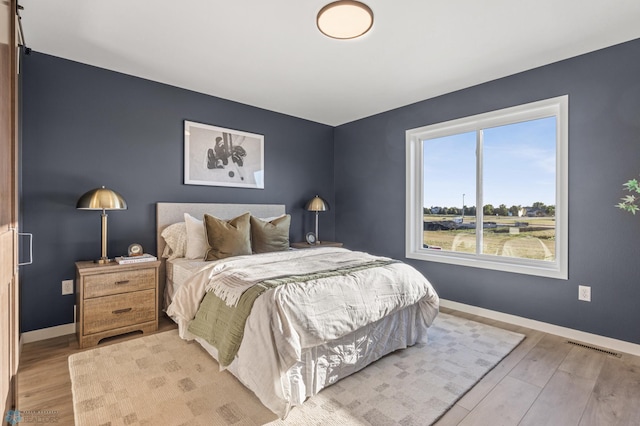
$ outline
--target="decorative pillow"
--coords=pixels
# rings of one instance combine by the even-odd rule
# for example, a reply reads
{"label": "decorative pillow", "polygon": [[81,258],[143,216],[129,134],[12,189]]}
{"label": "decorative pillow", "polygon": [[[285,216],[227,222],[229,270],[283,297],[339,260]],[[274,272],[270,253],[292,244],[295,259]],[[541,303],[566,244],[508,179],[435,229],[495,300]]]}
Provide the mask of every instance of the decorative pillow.
{"label": "decorative pillow", "polygon": [[250,214],[246,213],[228,221],[222,220],[207,214],[204,215],[204,221],[208,246],[204,260],[216,260],[239,255],[248,255],[252,254],[251,250],[250,225]]}
{"label": "decorative pillow", "polygon": [[252,216],[250,217],[251,233],[251,244],[253,253],[263,253],[279,251],[285,251],[289,249],[289,232],[291,216],[287,214],[272,219],[268,221]]}
{"label": "decorative pillow", "polygon": [[203,221],[195,218],[187,213],[184,214],[186,229],[187,240],[185,255],[184,257],[188,259],[203,259],[207,250],[207,244],[205,230]]}
{"label": "decorative pillow", "polygon": [[178,222],[169,226],[162,231],[161,236],[164,240],[166,244],[162,254],[162,257],[170,259],[181,258],[185,256],[187,240],[186,226],[184,222]]}
{"label": "decorative pillow", "polygon": [[280,215],[271,217],[263,218],[257,218],[265,222],[270,222],[274,220],[275,219],[281,218],[285,216],[286,216],[286,214],[282,214]]}

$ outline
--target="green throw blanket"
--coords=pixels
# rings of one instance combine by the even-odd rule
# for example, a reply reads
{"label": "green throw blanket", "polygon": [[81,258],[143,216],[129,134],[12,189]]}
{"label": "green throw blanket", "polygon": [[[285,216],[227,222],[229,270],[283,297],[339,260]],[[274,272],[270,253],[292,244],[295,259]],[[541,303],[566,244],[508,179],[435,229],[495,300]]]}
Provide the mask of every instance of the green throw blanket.
{"label": "green throw blanket", "polygon": [[335,270],[267,280],[252,286],[243,293],[236,306],[229,306],[220,298],[212,292],[208,292],[203,299],[194,320],[190,324],[189,331],[195,335],[204,339],[218,350],[218,361],[222,367],[227,367],[233,360],[239,348],[243,338],[246,321],[256,299],[267,290],[289,283],[305,283],[313,280],[338,276],[343,276],[353,272],[383,266],[397,262],[393,260],[377,260],[356,266],[343,268]]}

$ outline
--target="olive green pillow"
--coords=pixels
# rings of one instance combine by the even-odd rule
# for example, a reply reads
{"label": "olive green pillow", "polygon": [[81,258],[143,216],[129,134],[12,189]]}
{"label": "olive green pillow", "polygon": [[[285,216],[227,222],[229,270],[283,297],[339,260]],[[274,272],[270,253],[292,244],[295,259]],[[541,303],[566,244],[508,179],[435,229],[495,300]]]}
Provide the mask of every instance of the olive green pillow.
{"label": "olive green pillow", "polygon": [[239,255],[248,255],[252,254],[251,249],[250,228],[250,214],[246,213],[242,215],[227,221],[215,217],[207,214],[204,215],[204,221],[208,246],[205,256],[205,260],[216,260]]}
{"label": "olive green pillow", "polygon": [[267,221],[251,216],[250,220],[251,228],[251,244],[253,253],[263,253],[279,251],[284,251],[289,249],[289,232],[291,216],[287,214]]}

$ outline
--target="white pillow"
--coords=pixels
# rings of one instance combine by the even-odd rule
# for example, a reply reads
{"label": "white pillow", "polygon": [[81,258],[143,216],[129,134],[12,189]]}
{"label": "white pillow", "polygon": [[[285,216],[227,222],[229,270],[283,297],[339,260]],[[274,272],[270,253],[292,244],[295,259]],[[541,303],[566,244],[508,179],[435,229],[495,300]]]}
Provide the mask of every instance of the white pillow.
{"label": "white pillow", "polygon": [[208,247],[204,225],[203,221],[195,218],[187,213],[184,213],[186,228],[186,247],[185,258],[190,259],[203,259]]}
{"label": "white pillow", "polygon": [[163,252],[161,256],[170,260],[177,258],[181,258],[185,256],[186,248],[186,227],[185,222],[179,222],[171,225],[164,229],[161,234],[161,237],[165,240],[166,244]]}
{"label": "white pillow", "polygon": [[264,222],[271,222],[276,219],[282,218],[282,217],[286,216],[286,213],[278,216],[269,217],[263,218],[255,217],[258,219],[259,219]]}

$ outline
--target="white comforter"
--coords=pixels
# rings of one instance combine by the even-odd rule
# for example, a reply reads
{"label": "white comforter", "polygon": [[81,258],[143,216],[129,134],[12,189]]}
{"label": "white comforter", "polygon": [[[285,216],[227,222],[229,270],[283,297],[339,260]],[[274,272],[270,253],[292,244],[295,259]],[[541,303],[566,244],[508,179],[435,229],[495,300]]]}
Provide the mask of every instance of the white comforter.
{"label": "white comforter", "polygon": [[[248,369],[252,372],[242,374],[242,381],[258,395],[266,406],[283,417],[288,409],[288,385],[284,379],[288,370],[301,360],[302,351],[342,337],[360,328],[411,305],[417,304],[423,324],[429,326],[438,313],[439,299],[434,289],[424,276],[406,263],[392,263],[385,266],[352,272],[344,276],[318,279],[302,283],[290,283],[269,290],[257,299],[245,327],[244,338],[235,362],[237,370]],[[261,264],[272,268],[275,262],[305,262],[320,254],[354,259],[354,255],[368,260],[385,259],[340,248],[318,248],[311,250],[298,250],[237,257],[214,262],[184,283],[176,293],[167,313],[179,324],[180,337],[191,340],[195,337],[189,333],[188,328],[208,287],[213,289],[216,278],[229,273],[254,269]],[[266,401],[260,394],[273,395],[273,400]]]}

